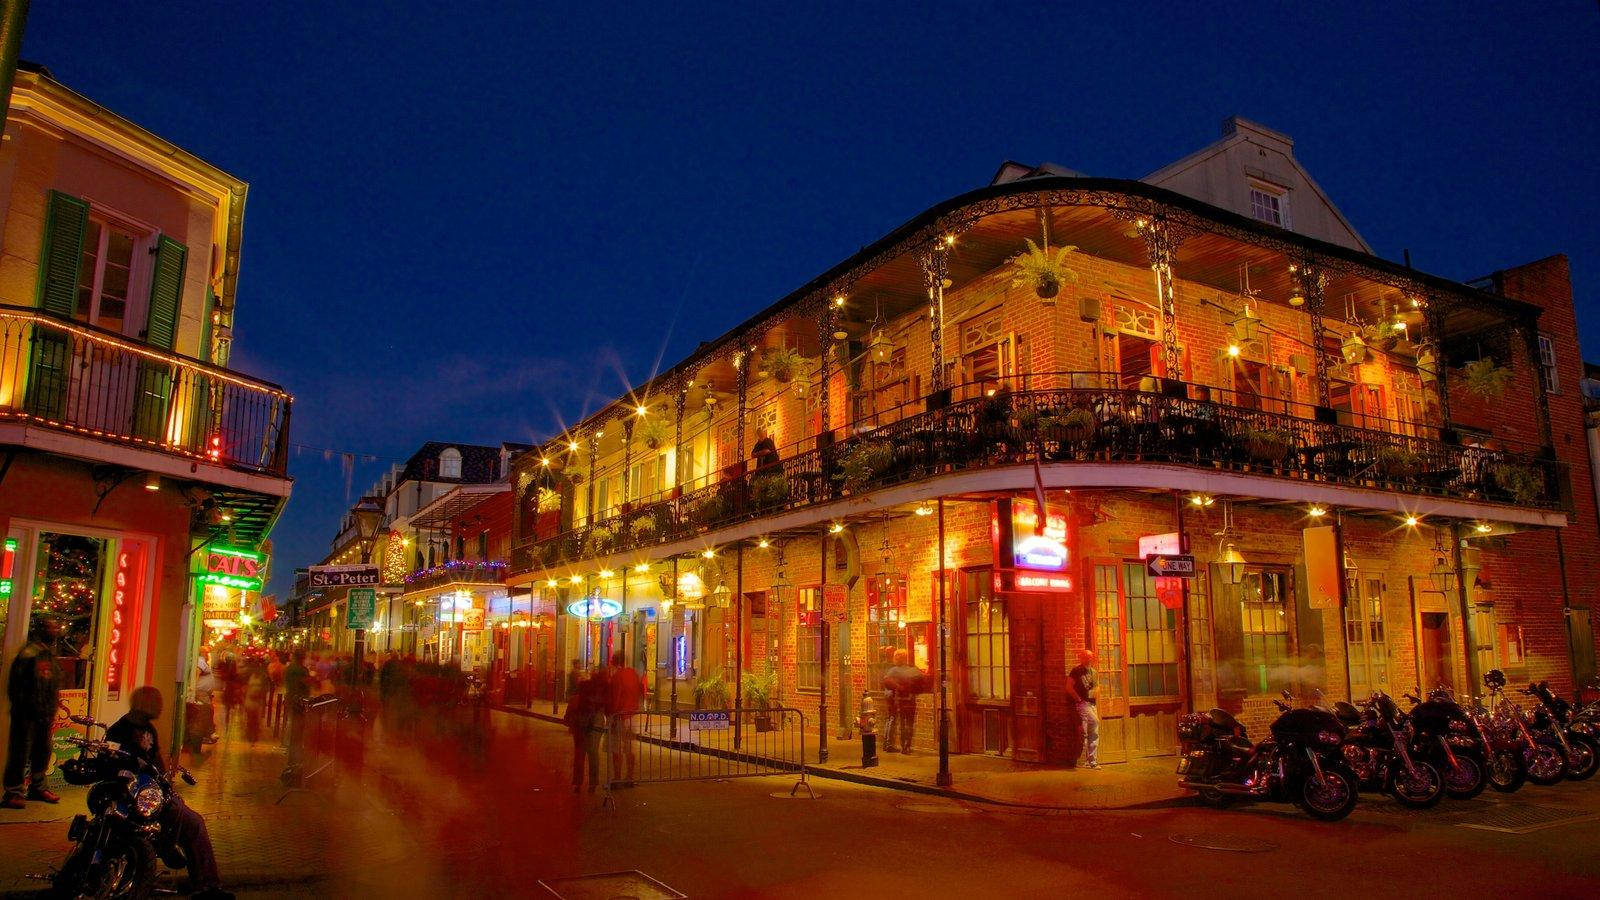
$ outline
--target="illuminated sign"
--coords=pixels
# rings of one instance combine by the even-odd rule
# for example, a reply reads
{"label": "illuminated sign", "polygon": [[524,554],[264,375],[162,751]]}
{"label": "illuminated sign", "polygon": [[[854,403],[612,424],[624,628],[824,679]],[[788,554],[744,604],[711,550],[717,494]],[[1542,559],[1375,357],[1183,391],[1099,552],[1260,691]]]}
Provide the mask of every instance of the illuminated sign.
{"label": "illuminated sign", "polygon": [[1039,574],[1031,574],[1019,572],[1015,577],[1015,585],[1017,590],[1051,591],[1072,591],[1073,584],[1071,578],[1065,575]]}
{"label": "illuminated sign", "polygon": [[9,538],[4,541],[3,551],[0,555],[0,597],[8,597],[12,594],[14,582],[14,564],[18,540]]}
{"label": "illuminated sign", "polygon": [[1054,572],[1066,571],[1071,561],[1068,546],[1068,520],[1065,512],[1047,507],[1044,531],[1039,534],[1037,509],[1034,503],[1013,500],[1010,504],[1009,544],[1012,568]]}
{"label": "illuminated sign", "polygon": [[249,591],[259,591],[263,586],[263,577],[267,563],[266,555],[252,550],[221,546],[213,546],[205,549],[201,560],[202,570],[197,576],[198,584],[215,585]]}
{"label": "illuminated sign", "polygon": [[1145,535],[1138,538],[1139,556],[1143,559],[1148,559],[1153,556],[1175,556],[1183,554],[1182,542],[1179,533],[1173,532],[1161,534]]}
{"label": "illuminated sign", "polygon": [[598,620],[612,619],[621,614],[623,605],[619,602],[611,599],[594,596],[587,598],[575,600],[568,604],[567,611],[570,615]]}
{"label": "illuminated sign", "polygon": [[132,653],[136,628],[134,617],[142,593],[144,544],[124,541],[117,554],[114,568],[110,608],[110,632],[107,644],[106,685],[108,699],[119,699],[126,666]]}

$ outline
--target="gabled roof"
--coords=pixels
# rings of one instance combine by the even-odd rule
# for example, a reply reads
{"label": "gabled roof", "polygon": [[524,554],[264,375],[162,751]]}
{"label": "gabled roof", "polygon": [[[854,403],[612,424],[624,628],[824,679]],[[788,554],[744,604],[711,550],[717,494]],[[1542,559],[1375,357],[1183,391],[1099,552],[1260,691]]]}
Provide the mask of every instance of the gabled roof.
{"label": "gabled roof", "polygon": [[[526,445],[488,446],[431,441],[426,443],[405,462],[396,484],[407,481],[427,481],[453,483],[490,483],[498,480],[501,476],[502,447],[527,449]],[[448,448],[455,448],[462,456],[461,478],[443,478],[439,473],[439,455]]]}

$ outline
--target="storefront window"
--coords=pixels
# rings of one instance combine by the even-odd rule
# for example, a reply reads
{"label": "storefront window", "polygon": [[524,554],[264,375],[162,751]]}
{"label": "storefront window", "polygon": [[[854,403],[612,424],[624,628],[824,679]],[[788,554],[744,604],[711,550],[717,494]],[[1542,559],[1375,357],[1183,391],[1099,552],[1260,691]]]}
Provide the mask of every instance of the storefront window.
{"label": "storefront window", "polygon": [[1259,693],[1268,693],[1291,683],[1291,642],[1293,601],[1288,576],[1284,571],[1271,569],[1254,569],[1246,572],[1240,585],[1243,649],[1250,684]]}
{"label": "storefront window", "polygon": [[797,590],[797,604],[799,611],[796,654],[797,690],[811,692],[820,691],[822,670],[821,661],[821,624],[822,590],[817,587],[808,587]]}
{"label": "storefront window", "polygon": [[973,699],[988,700],[1009,700],[1009,622],[1004,600],[994,596],[990,571],[985,568],[964,573],[964,592],[966,615],[966,660],[969,696]]}
{"label": "storefront window", "polygon": [[37,559],[35,585],[30,611],[30,626],[43,620],[53,620],[58,626],[54,652],[63,677],[63,689],[84,689],[88,685],[94,648],[95,617],[103,579],[106,544],[103,540],[75,535],[45,533],[41,537]]}
{"label": "storefront window", "polygon": [[1376,691],[1387,690],[1388,651],[1382,605],[1382,579],[1352,575],[1347,586],[1344,620],[1351,695],[1355,697],[1367,696]]}
{"label": "storefront window", "polygon": [[1203,571],[1190,581],[1187,612],[1190,625],[1190,655],[1195,707],[1199,709],[1215,704],[1215,659],[1209,598],[1210,580]]}
{"label": "storefront window", "polygon": [[1176,696],[1180,691],[1178,680],[1176,611],[1163,605],[1156,595],[1155,584],[1146,565],[1142,563],[1125,563],[1124,570],[1127,616],[1127,673],[1128,693],[1130,697],[1159,697]]}
{"label": "storefront window", "polygon": [[866,591],[868,624],[868,637],[872,651],[867,689],[874,691],[881,689],[883,677],[893,664],[893,656],[896,650],[910,650],[905,620],[906,604],[906,580],[903,575],[885,574],[869,578]]}

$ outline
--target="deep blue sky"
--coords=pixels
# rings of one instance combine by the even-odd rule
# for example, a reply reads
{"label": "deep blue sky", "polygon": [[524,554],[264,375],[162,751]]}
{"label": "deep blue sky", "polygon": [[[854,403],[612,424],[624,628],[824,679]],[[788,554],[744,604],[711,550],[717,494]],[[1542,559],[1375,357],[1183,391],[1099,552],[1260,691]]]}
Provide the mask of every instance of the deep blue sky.
{"label": "deep blue sky", "polygon": [[[649,373],[663,348],[669,363],[938,200],[983,184],[1002,160],[1051,161],[1095,175],[1137,178],[1217,138],[1221,118],[1236,112],[1293,135],[1298,157],[1379,254],[1463,280],[1560,251],[1571,255],[1586,346],[1600,353],[1600,318],[1586,313],[1600,286],[1600,101],[1600,14],[1591,0],[1550,3],[1519,19],[1516,4],[1264,4],[1239,7],[1117,4],[1109,14],[1049,3],[934,4],[941,12],[786,4],[705,14],[695,4],[557,4],[519,11],[514,3],[240,4],[169,1],[107,16],[104,3],[34,2],[23,50],[68,85],[251,182],[236,325],[235,367],[284,384],[295,394],[295,441],[401,459],[423,441],[532,441]],[[291,461],[296,493],[275,535],[279,578],[323,554],[347,499],[340,461],[302,450]],[[357,495],[388,460],[357,466]]]}

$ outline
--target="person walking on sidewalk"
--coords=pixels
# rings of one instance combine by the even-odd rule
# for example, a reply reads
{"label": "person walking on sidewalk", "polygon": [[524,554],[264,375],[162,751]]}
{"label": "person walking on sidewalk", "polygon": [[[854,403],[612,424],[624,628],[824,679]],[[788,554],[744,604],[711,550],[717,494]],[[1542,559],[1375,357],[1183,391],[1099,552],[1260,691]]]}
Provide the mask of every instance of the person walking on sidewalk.
{"label": "person walking on sidewalk", "polygon": [[1078,665],[1069,672],[1069,687],[1068,694],[1075,707],[1075,719],[1079,725],[1083,747],[1083,757],[1085,768],[1098,769],[1098,730],[1099,720],[1096,705],[1096,694],[1097,684],[1093,667],[1096,657],[1092,650],[1084,649],[1078,652]]}
{"label": "person walking on sidewalk", "polygon": [[47,787],[47,777],[52,751],[51,729],[59,699],[61,673],[52,649],[58,633],[59,624],[54,618],[40,617],[34,621],[29,640],[18,653],[11,666],[7,691],[10,704],[10,726],[7,757],[4,769],[4,808],[24,809],[27,799],[56,804],[61,798]]}
{"label": "person walking on sidewalk", "polygon": [[573,765],[572,782],[574,794],[581,790],[586,762],[588,768],[589,790],[592,794],[598,788],[600,763],[599,747],[602,734],[606,731],[605,711],[608,691],[603,669],[597,669],[579,684],[577,689],[569,698],[564,721],[573,739]]}
{"label": "person walking on sidewalk", "polygon": [[632,786],[636,771],[635,734],[635,717],[642,705],[645,693],[643,680],[635,669],[627,665],[624,651],[617,651],[612,655],[609,679],[607,711],[609,718],[610,777],[613,785]]}
{"label": "person walking on sidewalk", "polygon": [[909,664],[909,655],[905,649],[894,650],[893,664],[884,675],[882,683],[891,719],[885,733],[885,752],[894,752],[896,745],[902,754],[911,754],[916,715],[916,695],[924,691],[926,678],[922,672]]}
{"label": "person walking on sidewalk", "polygon": [[289,755],[287,766],[291,769],[299,764],[300,746],[303,735],[303,715],[302,702],[310,696],[312,674],[306,664],[306,650],[296,648],[293,652],[290,662],[284,671],[284,700],[286,709],[287,725],[285,737]]}

